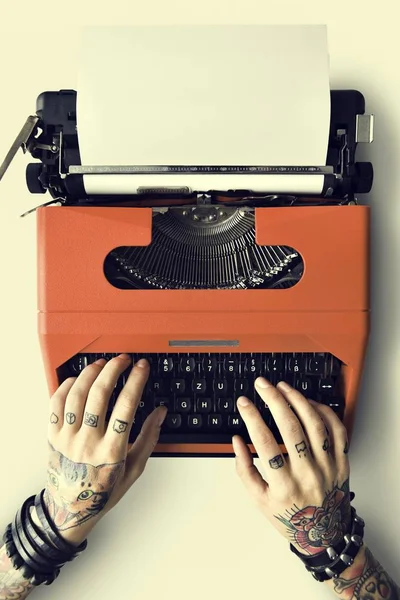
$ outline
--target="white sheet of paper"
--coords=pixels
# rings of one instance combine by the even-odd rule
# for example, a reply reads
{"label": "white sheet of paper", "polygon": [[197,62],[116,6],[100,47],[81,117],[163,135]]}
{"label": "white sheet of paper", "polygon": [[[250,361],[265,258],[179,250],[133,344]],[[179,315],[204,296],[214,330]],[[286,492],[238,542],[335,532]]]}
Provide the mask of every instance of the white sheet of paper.
{"label": "white sheet of paper", "polygon": [[[326,165],[330,116],[329,64],[326,26],[303,25],[277,26],[215,26],[171,26],[103,28],[86,28],[81,31],[81,40],[77,103],[77,126],[82,165],[301,165]],[[100,176],[85,175],[85,188],[90,193],[91,180],[98,190]],[[322,177],[310,176],[310,186],[321,188]],[[127,176],[118,176],[113,182],[126,188]]]}

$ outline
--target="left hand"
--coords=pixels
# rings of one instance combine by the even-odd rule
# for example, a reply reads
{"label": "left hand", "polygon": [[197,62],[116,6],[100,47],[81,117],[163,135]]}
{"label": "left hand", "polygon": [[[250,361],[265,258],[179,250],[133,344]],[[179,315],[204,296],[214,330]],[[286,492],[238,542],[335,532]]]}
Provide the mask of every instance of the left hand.
{"label": "left hand", "polygon": [[161,425],[167,412],[165,407],[158,407],[148,416],[137,439],[128,452],[128,441],[136,410],[149,375],[150,366],[145,359],[134,366],[116,402],[108,424],[106,422],[106,413],[111,394],[119,377],[131,363],[129,355],[121,355],[107,362],[103,358],[89,365],[76,377],[65,380],[51,398],[48,436],[49,448],[48,478],[45,490],[45,501],[51,517],[61,536],[72,544],[79,545],[98,521],[117,503],[142,473],[149,457],[158,441]]}

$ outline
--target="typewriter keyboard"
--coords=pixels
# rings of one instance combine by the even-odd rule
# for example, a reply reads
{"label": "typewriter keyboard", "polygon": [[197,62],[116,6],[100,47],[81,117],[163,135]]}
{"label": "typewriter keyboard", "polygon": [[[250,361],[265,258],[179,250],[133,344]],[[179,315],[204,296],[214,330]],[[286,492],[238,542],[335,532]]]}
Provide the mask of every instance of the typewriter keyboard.
{"label": "typewriter keyboard", "polygon": [[[168,413],[161,430],[160,443],[229,443],[235,433],[242,435],[246,441],[250,441],[236,406],[236,400],[241,395],[245,395],[255,402],[267,424],[275,434],[278,442],[282,441],[271,414],[254,388],[254,380],[259,376],[264,376],[274,384],[283,379],[306,396],[329,406],[343,419],[344,401],[340,380],[341,362],[330,353],[215,353],[209,354],[199,353],[143,354],[131,354],[133,362],[145,357],[151,364],[150,375],[136,414],[130,437],[131,442],[135,440],[147,415],[158,405],[168,406]],[[77,354],[59,369],[59,383],[70,376],[77,376],[86,365],[102,357],[110,359],[118,354]],[[119,380],[110,400],[108,411],[109,415],[129,373],[130,367]]]}

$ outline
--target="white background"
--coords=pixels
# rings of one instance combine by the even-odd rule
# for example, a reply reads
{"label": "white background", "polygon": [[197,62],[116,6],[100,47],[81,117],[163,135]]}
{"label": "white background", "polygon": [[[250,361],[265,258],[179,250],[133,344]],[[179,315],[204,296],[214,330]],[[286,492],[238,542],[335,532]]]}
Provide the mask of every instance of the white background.
{"label": "white background", "polygon": [[[34,113],[37,94],[47,89],[74,88],[77,30],[79,25],[194,23],[327,23],[331,61],[331,87],[361,89],[367,100],[367,110],[376,114],[376,138],[374,144],[361,152],[373,162],[376,171],[374,189],[365,201],[372,206],[372,329],[351,452],[351,487],[356,493],[355,506],[367,522],[366,537],[375,554],[395,577],[399,571],[400,522],[398,518],[400,438],[400,405],[398,389],[400,287],[398,283],[400,182],[399,177],[400,110],[398,58],[400,50],[396,2],[387,0],[368,5],[360,0],[328,2],[317,0],[236,3],[203,1],[198,7],[188,2],[161,4],[146,2],[146,6],[117,0],[107,4],[84,2],[0,2],[0,157],[4,156],[28,114]],[[218,598],[264,600],[268,598],[328,598],[332,592],[312,580],[289,550],[288,545],[252,506],[235,475],[232,459],[152,459],[143,477],[120,504],[92,533],[87,553],[65,570],[54,585],[34,592],[33,597],[65,599],[75,598],[103,600],[110,598],[152,600],[157,597],[167,600]],[[25,187],[24,168],[28,158],[20,154],[0,186],[0,255],[1,259],[0,332],[0,395],[0,529],[4,528],[27,495],[37,491],[44,484],[46,459],[47,391],[36,332],[36,247],[34,215],[19,220],[20,213],[45,199],[41,196],[31,196]]]}

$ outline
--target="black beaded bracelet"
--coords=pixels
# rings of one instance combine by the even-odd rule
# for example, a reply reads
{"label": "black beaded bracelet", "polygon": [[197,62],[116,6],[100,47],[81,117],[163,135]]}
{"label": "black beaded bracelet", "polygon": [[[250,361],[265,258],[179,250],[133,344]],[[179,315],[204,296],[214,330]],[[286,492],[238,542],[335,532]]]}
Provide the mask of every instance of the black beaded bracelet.
{"label": "black beaded bracelet", "polygon": [[308,556],[301,554],[291,543],[290,548],[302,561],[305,565],[307,570],[310,571],[316,580],[322,582],[333,578],[337,578],[342,572],[352,564],[360,548],[363,544],[364,522],[357,514],[352,506],[351,511],[352,520],[350,532],[345,534],[343,539],[334,546],[329,547],[318,555]]}

